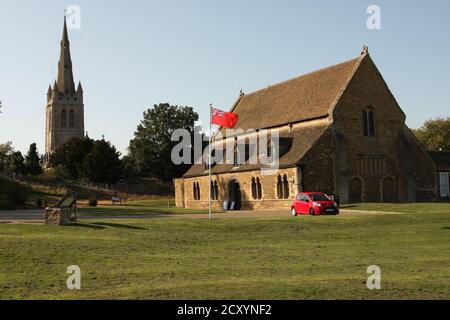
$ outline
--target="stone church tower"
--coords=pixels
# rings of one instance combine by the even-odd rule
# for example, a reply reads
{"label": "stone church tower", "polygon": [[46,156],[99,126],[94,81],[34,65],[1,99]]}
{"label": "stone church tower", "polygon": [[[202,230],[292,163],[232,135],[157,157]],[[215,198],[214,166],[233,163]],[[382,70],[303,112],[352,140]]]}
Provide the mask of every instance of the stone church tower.
{"label": "stone church tower", "polygon": [[46,118],[45,147],[45,157],[47,162],[50,154],[58,147],[72,138],[83,138],[84,134],[84,115],[83,92],[80,82],[76,90],[75,87],[70,50],[70,46],[67,29],[66,19],[64,17],[64,25],[61,43],[60,55],[57,78],[53,85],[49,86],[47,95]]}

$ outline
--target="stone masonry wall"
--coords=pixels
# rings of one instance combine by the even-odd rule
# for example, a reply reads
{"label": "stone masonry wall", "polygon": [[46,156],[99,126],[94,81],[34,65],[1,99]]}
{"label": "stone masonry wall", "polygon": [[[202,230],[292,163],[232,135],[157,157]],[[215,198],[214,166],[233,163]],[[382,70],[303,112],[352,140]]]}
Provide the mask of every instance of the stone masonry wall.
{"label": "stone masonry wall", "polygon": [[[240,186],[242,199],[242,209],[260,209],[283,208],[289,210],[292,200],[298,192],[298,185],[297,168],[290,168],[288,169],[280,169],[275,175],[261,175],[259,171],[228,173],[216,175],[212,175],[212,181],[217,181],[219,188],[219,200],[212,201],[214,210],[221,208],[224,201],[229,199],[228,191],[230,182],[234,180],[238,181]],[[175,180],[176,207],[199,208],[204,209],[208,208],[208,187],[209,183],[208,176],[202,176],[193,178],[181,178]],[[277,188],[277,181],[278,175],[282,175],[287,174],[289,185],[289,195],[288,199],[278,199],[276,194]],[[252,199],[251,185],[252,177],[259,177],[262,185],[262,200],[257,200]],[[193,183],[198,181],[200,188],[200,200],[194,200],[193,193]]]}
{"label": "stone masonry wall", "polygon": [[[335,146],[336,161],[334,170],[336,189],[342,199],[355,198],[351,193],[361,184],[363,202],[386,202],[391,200],[389,195],[392,184],[394,193],[392,202],[399,202],[422,200],[433,200],[435,196],[435,185],[434,164],[412,135],[405,124],[405,117],[372,60],[368,55],[364,59],[334,110],[333,117],[333,142]],[[363,110],[372,110],[374,114],[375,136],[363,136]]]}

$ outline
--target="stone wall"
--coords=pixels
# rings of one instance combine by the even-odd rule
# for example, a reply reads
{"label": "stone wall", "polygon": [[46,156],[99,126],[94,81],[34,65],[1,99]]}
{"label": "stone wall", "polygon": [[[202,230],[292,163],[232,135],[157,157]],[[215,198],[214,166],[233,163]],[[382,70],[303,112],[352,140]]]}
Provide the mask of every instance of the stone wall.
{"label": "stone wall", "polygon": [[[85,134],[84,129],[84,115],[83,94],[82,92],[72,95],[62,95],[60,96],[56,93],[54,93],[55,96],[48,101],[46,113],[46,153],[48,154],[55,150],[58,147],[72,138],[83,138]],[[70,112],[72,109],[74,113],[74,124],[73,128],[69,128],[70,118]],[[62,113],[64,109],[66,112],[66,126],[62,128]]]}
{"label": "stone wall", "polygon": [[45,224],[54,225],[65,226],[70,225],[71,221],[71,210],[68,208],[46,208],[44,212],[44,216]]}
{"label": "stone wall", "polygon": [[[435,185],[434,164],[426,153],[405,125],[405,115],[398,105],[396,101],[370,57],[366,56],[336,106],[333,113],[333,143],[335,147],[336,162],[334,168],[334,176],[336,191],[341,198],[352,202],[357,196],[354,191],[361,187],[361,197],[363,202],[397,202],[435,200]],[[375,131],[375,136],[363,136],[363,110],[372,110],[374,115]],[[393,193],[391,198],[391,188]]]}
{"label": "stone wall", "polygon": [[[270,175],[261,175],[261,171],[255,171],[228,173],[216,175],[212,175],[212,181],[217,181],[219,188],[219,200],[212,201],[214,209],[222,208],[223,201],[229,201],[229,186],[232,181],[239,181],[242,199],[242,209],[260,209],[283,208],[289,209],[293,199],[299,191],[299,180],[297,168],[289,168],[287,169],[279,169],[276,174]],[[175,181],[176,207],[199,208],[203,209],[208,208],[208,192],[209,179],[207,175],[193,178],[177,179]],[[277,183],[278,175],[282,176],[286,174],[289,182],[289,197],[286,199],[277,199]],[[261,182],[262,190],[262,199],[258,200],[252,198],[252,192],[251,187],[252,177],[259,177]],[[200,200],[194,200],[193,187],[194,182],[198,182],[200,189]]]}
{"label": "stone wall", "polygon": [[303,178],[302,185],[300,189],[306,192],[324,192],[328,194],[333,194],[335,189],[334,176],[334,152],[332,142],[332,130],[330,126],[325,132],[305,155],[300,163],[300,168]]}

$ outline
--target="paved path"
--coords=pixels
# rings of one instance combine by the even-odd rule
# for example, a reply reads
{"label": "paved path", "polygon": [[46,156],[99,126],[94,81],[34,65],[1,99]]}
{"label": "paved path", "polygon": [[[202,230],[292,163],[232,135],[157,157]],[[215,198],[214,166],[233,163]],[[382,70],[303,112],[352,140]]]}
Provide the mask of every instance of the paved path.
{"label": "paved path", "polygon": [[[208,219],[208,214],[156,214],[146,214],[114,216],[95,216],[83,215],[79,216],[79,220],[114,220],[137,219],[155,219],[168,218],[191,219]],[[236,218],[251,218],[255,217],[260,218],[288,218],[290,215],[288,210],[263,210],[253,211],[244,210],[240,211],[236,211],[220,213],[213,213],[213,219]],[[0,221],[7,222],[43,222],[43,210],[11,210],[7,211],[0,211]],[[389,212],[369,211],[341,210],[341,216],[354,216],[367,215],[390,214],[400,214],[398,213]]]}

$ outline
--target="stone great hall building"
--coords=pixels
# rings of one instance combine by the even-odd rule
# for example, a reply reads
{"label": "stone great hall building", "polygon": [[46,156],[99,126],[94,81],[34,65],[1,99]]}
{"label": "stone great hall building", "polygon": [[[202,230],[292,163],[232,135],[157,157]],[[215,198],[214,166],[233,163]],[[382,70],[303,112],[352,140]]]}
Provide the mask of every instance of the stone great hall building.
{"label": "stone great hall building", "polygon": [[[235,203],[235,209],[274,208],[285,208],[290,206],[293,197],[300,191],[321,191],[339,196],[341,203],[370,202],[409,202],[434,200],[437,196],[437,184],[436,167],[433,161],[405,124],[405,115],[392,94],[365,47],[358,58],[292,79],[249,94],[241,94],[231,110],[239,116],[237,129],[259,129],[278,130],[280,137],[279,171],[273,175],[261,175],[260,165],[246,163],[241,165],[217,164],[212,167],[212,189],[213,207],[220,208],[224,201]],[[208,204],[209,184],[208,171],[204,164],[195,164],[180,178],[175,180],[176,203],[178,207],[197,208],[206,208]]]}

